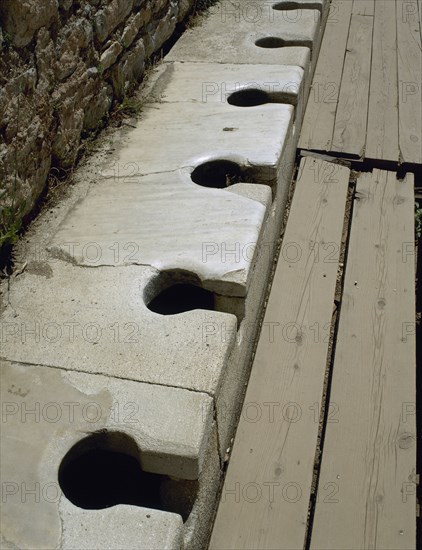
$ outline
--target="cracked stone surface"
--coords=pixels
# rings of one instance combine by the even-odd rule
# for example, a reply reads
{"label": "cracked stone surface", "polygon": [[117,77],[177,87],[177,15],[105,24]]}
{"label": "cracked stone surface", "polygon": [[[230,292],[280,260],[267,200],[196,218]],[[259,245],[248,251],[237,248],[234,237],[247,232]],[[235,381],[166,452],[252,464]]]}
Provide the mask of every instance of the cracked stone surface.
{"label": "cracked stone surface", "polygon": [[294,108],[290,105],[270,104],[254,107],[244,110],[227,104],[211,103],[198,105],[184,102],[182,110],[180,105],[171,103],[153,104],[145,105],[140,121],[136,128],[121,131],[118,148],[114,154],[109,156],[109,162],[99,167],[101,176],[117,179],[130,178],[185,169],[188,174],[198,165],[214,159],[223,159],[244,164],[251,170],[251,177],[258,177],[262,180],[271,181],[281,160],[285,138],[289,131]]}
{"label": "cracked stone surface", "polygon": [[[248,172],[248,178],[274,185],[283,155],[285,140],[292,125],[293,105],[271,104],[244,109],[224,103],[183,103],[183,110],[177,103],[147,104],[143,118],[134,130],[123,132],[119,148],[110,161],[99,167],[101,174],[110,179],[94,187],[85,199],[70,212],[52,241],[50,248],[55,255],[78,265],[90,266],[139,264],[152,266],[160,270],[176,269],[196,273],[204,287],[223,295],[245,296],[249,283],[255,248],[258,244],[271,194],[269,189],[263,206],[262,194],[252,182],[249,190],[240,184],[233,194],[224,189],[211,189],[195,184],[189,175],[195,167],[212,160],[232,161]],[[296,88],[300,85],[300,69],[292,69],[289,73]],[[225,253],[221,252],[247,249],[249,254]],[[184,209],[174,209],[176,203],[185,205]],[[254,186],[258,200],[252,200]],[[183,72],[176,80],[183,79]]]}
{"label": "cracked stone surface", "polygon": [[[261,0],[251,3],[244,3],[233,0],[225,0],[212,8],[209,15],[203,18],[200,25],[188,30],[175,45],[167,57],[167,61],[178,61],[261,64],[294,65],[307,69],[309,63],[312,44],[317,39],[320,27],[320,11],[316,9],[305,9],[282,11],[271,8],[278,3]],[[270,47],[264,48],[256,46],[255,42],[266,37],[274,37],[287,41],[284,47]]]}
{"label": "cracked stone surface", "polygon": [[[184,479],[197,479],[208,451],[213,422],[212,401],[207,395],[174,388],[144,384],[38,366],[17,364],[1,360],[3,416],[2,420],[1,475],[3,484],[2,537],[19,548],[57,548],[62,529],[59,506],[64,510],[64,527],[71,530],[79,524],[87,528],[87,542],[99,533],[92,527],[103,525],[110,513],[103,510],[80,510],[68,502],[58,482],[58,472],[61,461],[73,445],[93,433],[125,433],[134,443],[134,452],[143,471],[169,475]],[[140,538],[141,547],[153,536],[155,548],[167,547],[180,539],[181,522],[179,516],[130,506],[124,519],[126,532],[133,527]],[[67,536],[74,545],[78,539],[77,531]],[[86,541],[84,546],[72,546],[79,548],[102,547],[98,542],[90,547]],[[116,534],[107,527],[102,536],[107,532],[116,542]],[[123,510],[117,509],[114,522],[123,515]],[[153,519],[147,524],[145,514],[150,514]],[[120,444],[121,452],[130,452]],[[130,542],[134,535],[127,535]]]}
{"label": "cracked stone surface", "polygon": [[[112,266],[137,264],[151,266],[159,270],[184,270],[197,274],[201,280],[203,287],[227,295],[245,295],[248,286],[253,257],[253,250],[258,242],[267,208],[259,202],[225,190],[205,189],[174,173],[168,173],[135,178],[127,178],[122,181],[106,180],[92,188],[87,198],[80,202],[64,221],[50,247],[54,254],[82,266]],[[223,254],[223,250],[232,251],[249,248],[250,254]],[[174,208],[174,204],[183,205],[183,208]],[[268,201],[271,191],[266,188]]]}
{"label": "cracked stone surface", "polygon": [[[56,367],[190,389],[212,395],[218,393],[222,378],[236,333],[236,319],[234,315],[218,311],[196,310],[174,315],[165,316],[154,313],[146,307],[143,296],[148,283],[157,276],[157,269],[139,266],[89,268],[74,266],[54,259],[47,263],[30,263],[22,274],[13,281],[8,298],[9,303],[2,315],[1,330],[2,356],[10,360]],[[212,334],[212,326],[223,327],[218,333]]]}

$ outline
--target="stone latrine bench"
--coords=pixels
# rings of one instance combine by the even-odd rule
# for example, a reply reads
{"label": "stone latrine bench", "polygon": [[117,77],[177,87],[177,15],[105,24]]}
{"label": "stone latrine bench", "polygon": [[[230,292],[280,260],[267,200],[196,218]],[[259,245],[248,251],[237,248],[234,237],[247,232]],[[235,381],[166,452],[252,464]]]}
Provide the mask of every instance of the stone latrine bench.
{"label": "stone latrine bench", "polygon": [[[115,137],[113,154],[98,158],[97,171],[86,194],[62,215],[60,225],[49,234],[46,262],[30,262],[24,272],[12,280],[2,317],[3,433],[2,479],[7,482],[2,533],[5,548],[202,548],[207,544],[224,462],[238,419],[295,162],[297,139],[329,2],[301,0],[297,2],[251,1],[251,12],[230,13],[237,2],[220,2],[202,24],[186,32],[152,78],[151,92],[136,128],[122,129]],[[26,493],[31,486],[40,491],[38,501]],[[251,22],[253,8],[261,17]],[[138,482],[145,494],[135,491]]]}

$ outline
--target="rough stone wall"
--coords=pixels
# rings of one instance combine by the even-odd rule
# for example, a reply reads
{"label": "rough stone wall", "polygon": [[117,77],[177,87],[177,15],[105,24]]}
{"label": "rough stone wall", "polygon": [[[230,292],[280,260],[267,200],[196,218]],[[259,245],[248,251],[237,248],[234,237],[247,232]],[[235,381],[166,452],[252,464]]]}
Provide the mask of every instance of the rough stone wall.
{"label": "rough stone wall", "polygon": [[13,206],[16,215],[23,215],[31,210],[44,187],[52,166],[65,170],[72,167],[77,156],[82,134],[96,129],[115,101],[121,101],[143,74],[146,60],[171,36],[177,23],[187,15],[196,0],[0,0],[0,206],[0,219],[5,206]]}

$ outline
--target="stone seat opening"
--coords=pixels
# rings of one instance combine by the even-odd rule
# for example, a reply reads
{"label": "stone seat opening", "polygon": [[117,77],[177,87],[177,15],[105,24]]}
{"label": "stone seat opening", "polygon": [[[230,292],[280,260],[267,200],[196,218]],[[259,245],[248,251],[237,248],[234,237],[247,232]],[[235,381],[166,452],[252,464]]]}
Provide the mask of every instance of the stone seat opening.
{"label": "stone seat opening", "polygon": [[75,444],[64,457],[59,468],[58,478],[61,489],[70,502],[80,508],[91,510],[103,509],[122,504],[161,510],[180,514],[185,522],[188,518],[196,498],[198,487],[197,481],[175,479],[165,475],[142,471],[142,453],[132,438],[122,432],[102,432],[93,434]]}
{"label": "stone seat opening", "polygon": [[146,286],[143,297],[146,306],[155,313],[162,315],[174,315],[195,310],[205,310],[226,313],[236,316],[238,324],[242,321],[244,314],[244,298],[226,295],[222,293],[204,288],[199,277],[194,273],[183,270],[167,270],[158,273]]}
{"label": "stone seat opening", "polygon": [[235,183],[238,183],[242,181],[242,172],[240,166],[234,162],[226,160],[212,160],[199,165],[193,171],[191,175],[192,182],[205,187],[223,189]]}
{"label": "stone seat opening", "polygon": [[[192,181],[198,185],[209,188],[224,189],[238,183],[250,183],[263,184],[273,186],[275,177],[270,168],[264,166],[260,167],[256,166],[252,167],[247,166],[243,166],[233,161],[222,159],[213,159],[199,165],[192,171],[191,176]],[[252,94],[249,98],[247,96],[244,102],[253,101],[254,97],[259,100],[260,98]],[[242,102],[242,95],[238,96],[239,102]],[[241,94],[241,92],[235,92],[233,95]]]}
{"label": "stone seat opening", "polygon": [[305,47],[312,48],[312,41],[304,40],[286,40],[279,37],[267,36],[268,37],[263,37],[255,41],[255,45],[261,48],[274,49],[278,48],[291,47]]}
{"label": "stone seat opening", "polygon": [[167,270],[161,272],[149,282],[144,292],[144,300],[147,307],[155,313],[162,315],[174,315],[198,309],[209,310],[216,310],[215,303],[215,296],[213,292],[202,287],[200,279],[196,274],[181,270]]}
{"label": "stone seat opening", "polygon": [[322,7],[321,3],[317,2],[301,3],[294,1],[286,0],[277,3],[271,7],[273,10],[282,11],[300,10],[304,9],[315,10],[321,11]]}
{"label": "stone seat opening", "polygon": [[207,290],[192,284],[175,283],[161,292],[152,300],[146,305],[150,310],[161,315],[173,315],[197,309],[215,310],[214,301],[214,294]]}
{"label": "stone seat opening", "polygon": [[271,96],[267,93],[265,91],[254,88],[250,88],[248,89],[240,90],[230,95],[227,99],[227,101],[230,105],[242,107],[246,107],[257,106],[272,102]]}
{"label": "stone seat opening", "polygon": [[227,101],[230,105],[241,107],[252,107],[272,103],[290,104],[296,106],[297,104],[297,100],[300,89],[299,85],[292,83],[287,83],[282,91],[269,92],[255,88],[246,88],[237,91],[228,96]]}

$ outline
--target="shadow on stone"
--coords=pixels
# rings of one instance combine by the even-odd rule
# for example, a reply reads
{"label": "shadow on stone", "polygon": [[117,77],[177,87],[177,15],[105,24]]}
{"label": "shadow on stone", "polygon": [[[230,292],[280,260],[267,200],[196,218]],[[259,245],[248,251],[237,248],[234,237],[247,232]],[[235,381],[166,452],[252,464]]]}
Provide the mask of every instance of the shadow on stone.
{"label": "shadow on stone", "polygon": [[214,310],[214,294],[206,289],[190,284],[176,283],[158,294],[147,306],[153,312],[163,315],[173,315],[197,309],[210,310]]}
{"label": "shadow on stone", "polygon": [[[244,298],[231,293],[233,283],[228,283],[225,288],[221,286],[221,281],[207,281],[208,288],[204,288],[205,285],[195,273],[176,269],[159,272],[146,286],[143,296],[144,301],[149,310],[161,315],[174,315],[196,310],[205,310],[226,313],[236,316],[239,324],[244,316]],[[208,243],[211,249],[203,248],[203,262],[205,263],[215,256],[221,258],[221,251],[216,243]],[[220,284],[220,290],[212,287]]]}

